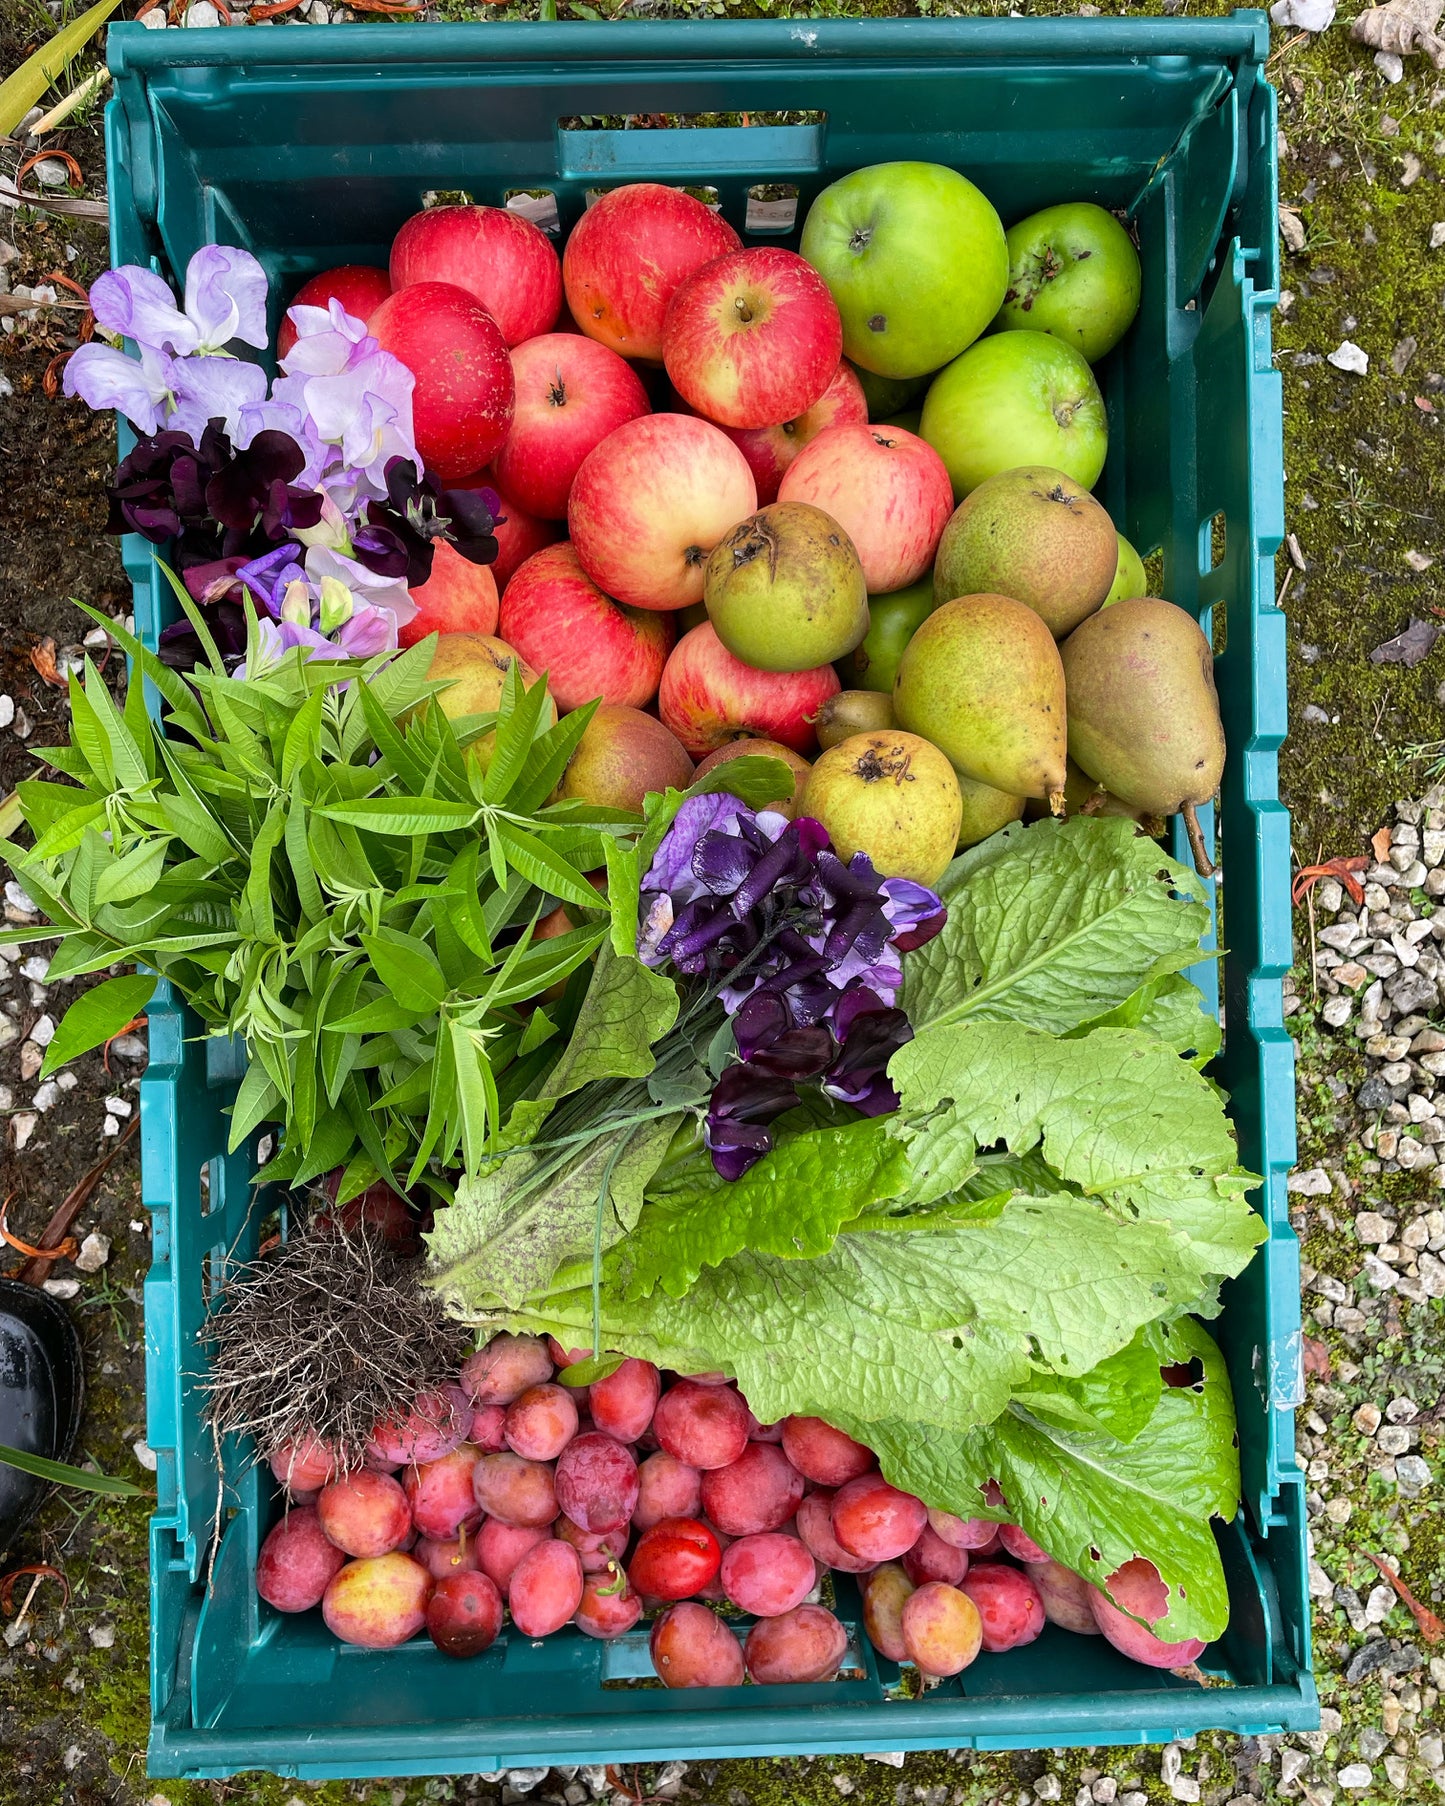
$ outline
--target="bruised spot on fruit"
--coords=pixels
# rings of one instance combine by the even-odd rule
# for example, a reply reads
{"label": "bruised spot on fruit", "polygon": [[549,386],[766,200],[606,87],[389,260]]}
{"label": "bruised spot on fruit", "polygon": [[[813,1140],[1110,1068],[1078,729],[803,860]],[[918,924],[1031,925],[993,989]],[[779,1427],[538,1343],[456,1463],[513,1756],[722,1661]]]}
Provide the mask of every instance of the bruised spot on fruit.
{"label": "bruised spot on fruit", "polygon": [[870,316],[867,323],[870,331],[881,332],[886,329],[886,317],[882,314],[875,314]]}
{"label": "bruised spot on fruit", "polygon": [[896,784],[917,781],[911,769],[912,754],[903,746],[895,746],[885,753],[874,746],[869,746],[856,761],[854,768],[858,777],[865,783],[873,783],[891,779]]}

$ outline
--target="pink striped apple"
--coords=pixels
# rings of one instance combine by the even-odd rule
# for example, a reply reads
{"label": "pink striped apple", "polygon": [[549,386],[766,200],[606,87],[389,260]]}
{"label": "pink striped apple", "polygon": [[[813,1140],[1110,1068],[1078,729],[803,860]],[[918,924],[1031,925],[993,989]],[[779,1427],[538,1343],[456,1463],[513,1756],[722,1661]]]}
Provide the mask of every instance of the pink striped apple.
{"label": "pink striped apple", "polygon": [[729,529],[756,509],[756,489],[744,456],[719,428],[695,417],[671,414],[645,415],[620,426],[589,453],[577,472],[568,505],[569,530],[583,569],[605,594],[633,607],[671,611],[702,601],[703,567],[708,554]]}
{"label": "pink striped apple", "polygon": [[672,620],[665,614],[619,606],[585,574],[572,543],[565,541],[537,552],[520,567],[510,581],[500,610],[501,635],[531,667],[547,674],[549,691],[564,713],[595,698],[636,707],[652,700],[675,636]]}
{"label": "pink striped apple", "polygon": [[887,593],[914,583],[931,567],[941,535],[953,511],[952,486],[943,460],[923,439],[903,429],[879,425],[852,424],[831,427],[815,437],[786,470],[779,488],[779,500],[811,503],[841,523],[859,553],[869,594]]}
{"label": "pink striped apple", "polygon": [[691,630],[678,644],[664,668],[658,698],[660,717],[692,756],[700,757],[731,741],[750,736],[777,741],[799,753],[817,747],[812,718],[824,702],[841,688],[832,665],[791,673],[762,672],[747,665],[727,651],[709,621]]}
{"label": "pink striped apple", "polygon": [[495,472],[510,494],[530,514],[549,519],[565,519],[572,482],[585,456],[619,425],[650,412],[650,404],[640,379],[625,359],[598,342],[574,333],[547,333],[518,346],[511,352],[517,400],[508,438],[494,459]]}
{"label": "pink striped apple", "polygon": [[568,307],[583,333],[627,357],[660,362],[663,356],[663,320],[669,302],[682,281],[710,259],[739,248],[739,236],[726,221],[684,190],[655,183],[636,183],[605,193],[572,229],[563,254],[563,276]]}
{"label": "pink striped apple", "polygon": [[390,278],[393,289],[431,280],[453,284],[472,294],[493,317],[510,347],[551,330],[560,312],[563,291],[558,253],[539,227],[509,209],[476,205],[448,205],[425,210],[404,223],[393,242],[390,258]]}
{"label": "pink striped apple", "polygon": [[866,398],[859,377],[845,361],[840,363],[832,382],[817,402],[798,417],[773,426],[747,429],[722,428],[746,457],[756,483],[760,508],[777,499],[781,478],[803,449],[820,433],[834,425],[865,423],[869,417]]}
{"label": "pink striped apple", "polygon": [[688,405],[722,426],[745,429],[774,426],[794,419],[817,403],[834,379],[842,353],[842,327],[837,307],[822,276],[795,253],[773,245],[737,251],[703,266],[680,285],[669,304],[663,330],[664,359],[669,379]]}
{"label": "pink striped apple", "polygon": [[416,445],[425,463],[446,480],[462,477],[488,461],[504,442],[512,419],[515,385],[503,333],[484,307],[466,290],[441,282],[421,282],[393,292],[377,308],[367,325],[371,335],[414,373],[413,420]]}

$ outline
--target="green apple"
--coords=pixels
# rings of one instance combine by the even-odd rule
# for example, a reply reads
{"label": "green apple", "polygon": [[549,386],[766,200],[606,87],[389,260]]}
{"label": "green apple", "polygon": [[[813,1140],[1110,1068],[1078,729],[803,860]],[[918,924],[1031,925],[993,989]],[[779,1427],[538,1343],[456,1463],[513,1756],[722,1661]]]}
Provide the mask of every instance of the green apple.
{"label": "green apple", "polygon": [[995,323],[1000,328],[1026,328],[1049,333],[1079,351],[1092,365],[1119,343],[1138,313],[1141,287],[1140,259],[1128,232],[1112,214],[1090,202],[1074,202],[1048,207],[1015,224],[1007,233],[1009,268],[1007,291]]}
{"label": "green apple", "polygon": [[1114,580],[1100,607],[1105,607],[1122,600],[1144,597],[1149,594],[1148,581],[1143,562],[1135,548],[1122,534],[1118,534],[1118,562]]}
{"label": "green apple", "polygon": [[903,379],[881,376],[858,365],[850,365],[863,389],[870,421],[886,422],[890,416],[919,400],[926,389],[932,372],[913,378]]}
{"label": "green apple", "polygon": [[801,237],[801,255],[823,275],[842,316],[845,354],[854,364],[882,376],[910,379],[938,369],[970,345],[998,312],[1007,286],[1008,252],[1002,224],[987,197],[961,174],[940,164],[904,161],[870,166],[847,175],[825,189],[810,206]]}
{"label": "green apple", "polygon": [[922,413],[921,436],[938,451],[950,473],[957,501],[991,475],[1023,466],[1046,465],[1058,470],[1086,489],[1091,489],[1101,473],[1107,449],[1107,422],[1103,399],[1088,363],[1080,353],[1044,332],[1018,330],[996,333],[973,345],[938,374],[928,390]]}
{"label": "green apple", "polygon": [[902,652],[918,627],[935,607],[933,578],[931,573],[904,589],[869,596],[870,626],[862,642],[834,666],[845,689],[891,692]]}

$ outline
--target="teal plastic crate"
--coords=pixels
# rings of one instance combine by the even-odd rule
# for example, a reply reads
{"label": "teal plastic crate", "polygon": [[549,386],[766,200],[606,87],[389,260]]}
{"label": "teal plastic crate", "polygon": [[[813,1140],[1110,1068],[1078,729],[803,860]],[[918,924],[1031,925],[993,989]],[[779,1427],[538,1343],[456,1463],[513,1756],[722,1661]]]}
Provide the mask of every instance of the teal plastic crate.
{"label": "teal plastic crate", "polygon": [[[1144,264],[1143,314],[1126,343],[1101,369],[1113,437],[1100,495],[1140,550],[1163,549],[1166,593],[1213,626],[1228,747],[1220,825],[1228,897],[1226,955],[1191,974],[1221,1005],[1226,1035],[1218,1065],[1271,1234],[1216,1325],[1236,1388],[1244,1488],[1239,1518],[1220,1532],[1234,1616],[1200,1665],[1224,1684],[1202,1689],[1053,1628],[1028,1649],[978,1662],[919,1701],[895,1698],[898,1673],[859,1635],[857,1594],[845,1579],[839,1608],[855,1640],[853,1676],[828,1685],[674,1693],[624,1684],[650,1673],[642,1634],[608,1645],[565,1634],[534,1644],[509,1632],[480,1660],[449,1662],[423,1640],[384,1654],[338,1645],[318,1618],[276,1615],[253,1594],[252,1563],[277,1506],[268,1480],[229,1450],[224,1486],[200,1412],[198,1331],[209,1291],[256,1245],[252,1149],[225,1156],[226,1110],[241,1069],[230,1044],[206,1041],[164,989],[151,1008],[151,1062],[142,1090],[144,1191],[154,1222],[154,1264],[147,1284],[148,1438],[158,1457],[158,1509],[152,1522],[152,1774],[214,1778],[257,1767],[306,1778],[491,1770],[514,1765],[957,1747],[989,1749],[1160,1741],[1214,1726],[1258,1734],[1317,1724],[1310,1668],[1302,1478],[1295,1467],[1292,1413],[1300,1398],[1298,1267],[1284,1184],[1295,1154],[1292,1049],[1283,1024],[1280,979],[1291,962],[1288,819],[1277,797],[1276,755],[1286,723],[1284,620],[1273,604],[1272,561],[1282,536],[1280,382],[1271,365],[1269,314],[1277,290],[1274,94],[1263,78],[1267,21],[1252,11],[1218,19],[520,24],[153,33],[122,23],[109,34],[116,95],[107,110],[113,258],[176,273],[203,242],[244,243],[272,276],[275,314],[304,276],[340,262],[384,262],[391,235],[430,190],[463,190],[491,204],[525,190],[552,194],[563,234],[596,189],[643,177],[709,188],[746,239],[793,243],[810,199],[844,171],[889,158],[925,158],[957,166],[985,189],[1008,222],[1047,202],[1082,197],[1131,212]],[[153,643],[170,606],[142,541],[126,546],[141,631]],[[748,213],[757,183],[796,189],[797,221]],[[710,123],[614,131],[615,117],[661,114]],[[207,1574],[219,1497],[224,1535]]]}

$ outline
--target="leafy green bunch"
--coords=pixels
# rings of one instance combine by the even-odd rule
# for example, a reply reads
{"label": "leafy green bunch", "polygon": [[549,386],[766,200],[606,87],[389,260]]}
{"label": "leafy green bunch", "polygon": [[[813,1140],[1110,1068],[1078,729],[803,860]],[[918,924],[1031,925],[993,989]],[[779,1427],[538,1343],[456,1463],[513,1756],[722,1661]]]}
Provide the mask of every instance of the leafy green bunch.
{"label": "leafy green bunch", "polygon": [[[775,1149],[732,1184],[683,1144],[650,1144],[596,1246],[584,1245],[582,1202],[600,1198],[596,1166],[579,1186],[572,1232],[539,1250],[528,1213],[506,1208],[509,1161],[463,1183],[429,1239],[429,1274],[453,1311],[484,1328],[532,1331],[603,1352],[568,1375],[593,1379],[630,1354],[682,1372],[719,1369],[734,1375],[756,1416],[819,1415],[875,1449],[890,1480],[942,1509],[1015,1521],[1059,1559],[1096,1582],[1138,1553],[1153,1560],[1170,1591],[1160,1635],[1215,1637],[1227,1619],[1227,1591],[1209,1520],[1234,1515],[1239,1484],[1231,1393],[1220,1353],[1195,1317],[1217,1314],[1220,1281],[1241,1272],[1264,1234],[1218,1090],[1199,1070],[1219,1047],[1219,1030],[1181,969],[1196,959],[1208,915],[1198,880],[1125,821],[1084,818],[1011,828],[956,860],[939,887],[950,914],[941,935],[905,959],[903,1003],[916,1034],[889,1064],[901,1109],[872,1120],[822,1100],[779,1120]],[[636,965],[625,944],[609,947],[609,986],[623,992]],[[630,1047],[630,1072],[647,1073],[647,1043]]]}
{"label": "leafy green bunch", "polygon": [[[62,940],[49,969],[56,980],[136,961],[180,992],[211,1033],[243,1036],[251,1059],[233,1110],[232,1147],[264,1122],[280,1120],[284,1137],[262,1176],[299,1183],[344,1166],[343,1197],[382,1177],[402,1190],[456,1167],[479,1171],[511,1106],[557,1056],[587,986],[583,968],[608,934],[604,903],[586,876],[640,834],[640,818],[582,802],[549,800],[594,710],[584,707],[557,721],[542,681],[525,690],[513,665],[495,712],[451,720],[431,700],[443,686],[427,678],[435,640],[363,663],[305,660],[299,651],[262,677],[228,677],[198,613],[176,586],[211,662],[184,681],[128,633],[104,622],[132,657],[132,681],[123,713],[92,666],[71,680],[72,744],[42,754],[70,783],[31,779],[17,786],[34,845],[2,849]],[[115,1033],[151,998],[157,976],[117,976],[85,993],[66,1015],[46,1055],[47,1072]],[[544,938],[537,926],[562,902],[583,924]],[[146,714],[141,673],[156,689],[168,714],[164,729]]]}

